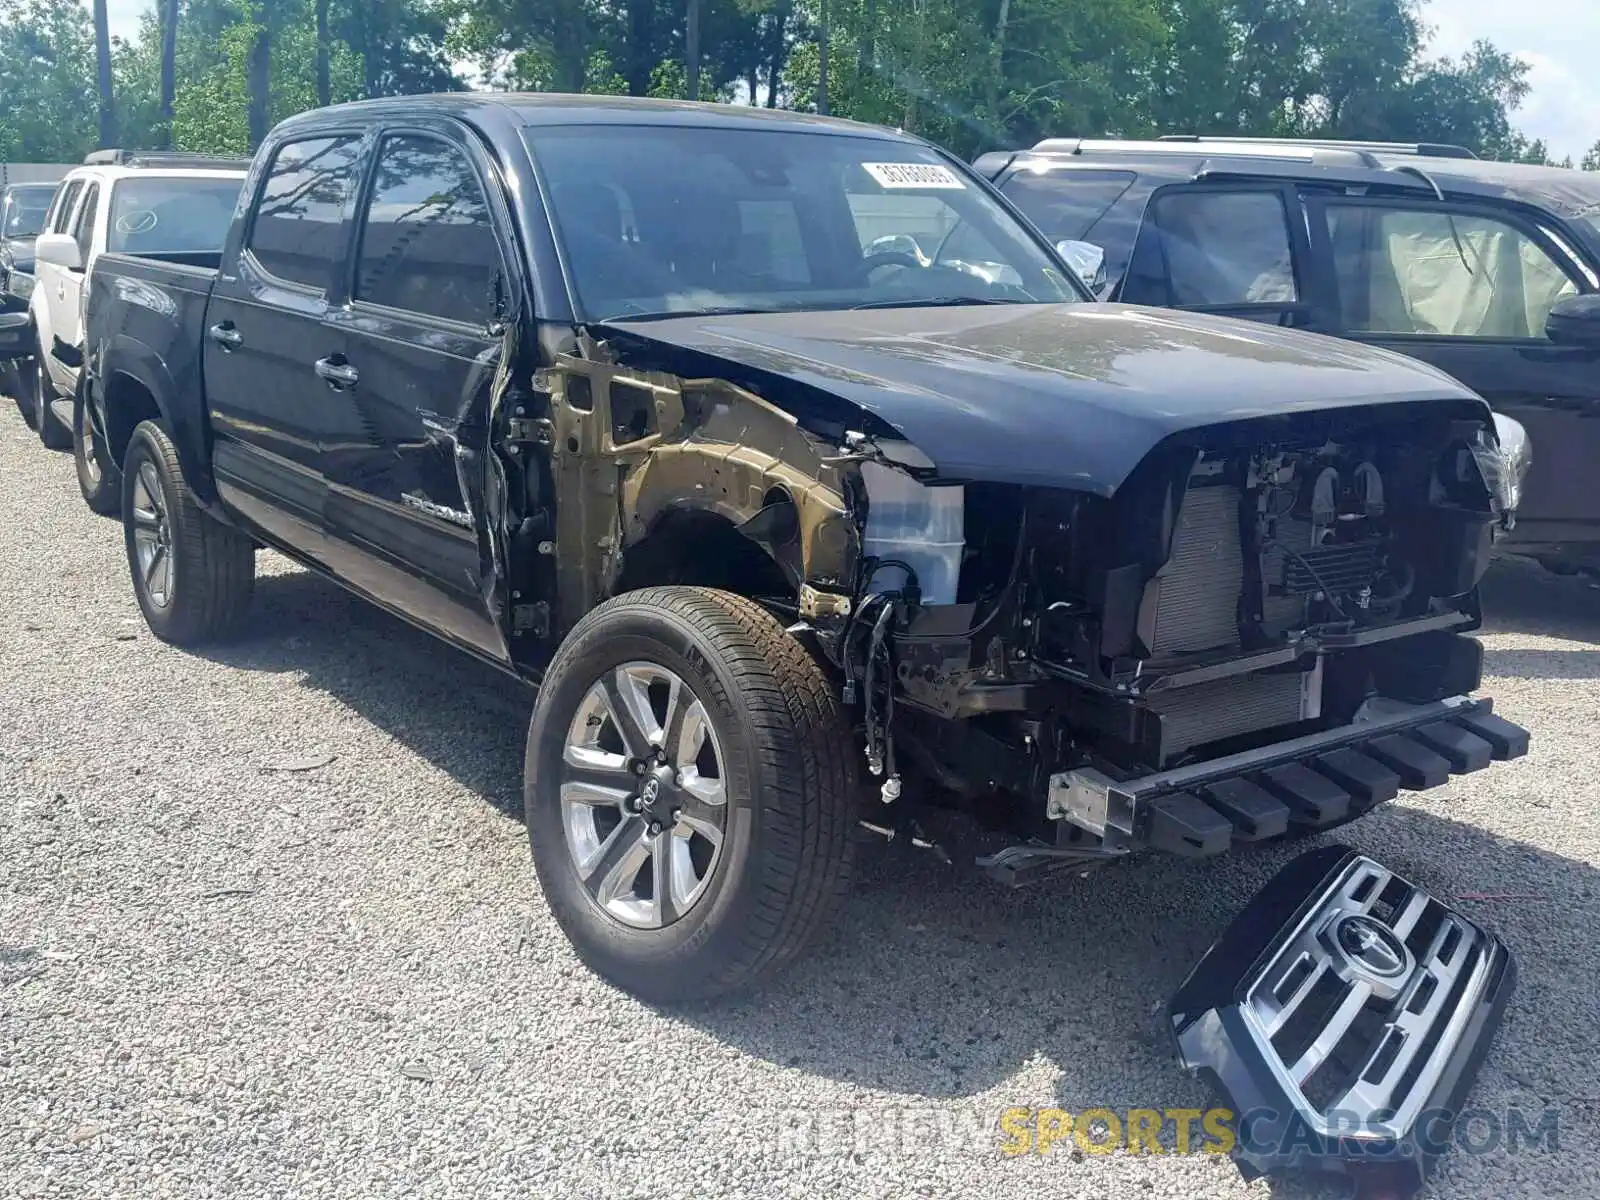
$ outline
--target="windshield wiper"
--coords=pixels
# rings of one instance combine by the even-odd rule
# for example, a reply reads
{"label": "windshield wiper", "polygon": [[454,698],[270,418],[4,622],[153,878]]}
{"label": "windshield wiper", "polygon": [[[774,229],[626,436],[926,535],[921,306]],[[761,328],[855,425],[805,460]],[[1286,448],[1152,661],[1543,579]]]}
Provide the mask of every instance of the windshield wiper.
{"label": "windshield wiper", "polygon": [[947,297],[891,299],[868,301],[850,306],[852,310],[871,309],[906,308],[939,307],[975,305],[1001,305],[1027,303],[1026,301],[1004,299],[988,297]]}

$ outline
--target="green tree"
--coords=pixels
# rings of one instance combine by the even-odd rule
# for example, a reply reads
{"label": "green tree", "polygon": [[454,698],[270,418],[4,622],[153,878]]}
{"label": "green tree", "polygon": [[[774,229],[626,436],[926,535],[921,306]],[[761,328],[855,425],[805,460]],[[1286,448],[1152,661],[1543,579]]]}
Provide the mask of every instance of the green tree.
{"label": "green tree", "polygon": [[87,11],[75,0],[7,0],[5,21],[0,21],[0,161],[77,162],[95,144],[97,102],[93,31]]}

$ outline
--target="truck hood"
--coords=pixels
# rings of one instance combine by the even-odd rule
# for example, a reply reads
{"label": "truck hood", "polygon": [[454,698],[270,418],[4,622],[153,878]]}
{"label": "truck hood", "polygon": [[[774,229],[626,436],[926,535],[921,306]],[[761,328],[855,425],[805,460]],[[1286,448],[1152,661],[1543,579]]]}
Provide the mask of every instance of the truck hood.
{"label": "truck hood", "polygon": [[1110,496],[1154,445],[1185,430],[1249,419],[1417,401],[1445,401],[1491,417],[1484,402],[1449,376],[1418,361],[1347,341],[1238,320],[1121,305],[1007,305],[695,316],[608,323],[608,329],[743,368],[739,374],[793,379],[851,402],[887,423],[919,448],[945,477],[1072,488]]}

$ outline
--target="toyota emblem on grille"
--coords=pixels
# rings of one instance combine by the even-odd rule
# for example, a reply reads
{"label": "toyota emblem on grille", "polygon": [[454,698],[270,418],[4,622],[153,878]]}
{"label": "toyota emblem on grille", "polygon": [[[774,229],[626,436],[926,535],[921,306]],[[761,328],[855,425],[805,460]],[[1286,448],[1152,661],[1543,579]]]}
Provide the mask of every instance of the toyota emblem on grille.
{"label": "toyota emblem on grille", "polygon": [[1367,914],[1351,913],[1343,917],[1334,928],[1334,943],[1353,973],[1376,985],[1392,985],[1409,977],[1413,968],[1412,956],[1396,932]]}

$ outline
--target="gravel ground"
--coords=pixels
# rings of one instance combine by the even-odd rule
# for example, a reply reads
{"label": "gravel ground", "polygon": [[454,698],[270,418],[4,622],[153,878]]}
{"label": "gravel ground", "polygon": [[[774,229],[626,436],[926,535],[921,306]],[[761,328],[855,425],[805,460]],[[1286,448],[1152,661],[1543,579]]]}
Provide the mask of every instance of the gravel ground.
{"label": "gravel ground", "polygon": [[[0,735],[0,1194],[15,1196],[919,1197],[1307,1197],[1324,1194],[1308,1185],[1247,1184],[1214,1156],[1001,1155],[995,1119],[1005,1107],[1202,1107],[1206,1095],[1175,1068],[1157,1014],[1168,992],[1285,852],[1243,853],[1205,864],[1153,859],[1015,894],[913,857],[869,862],[852,905],[816,954],[762,995],[686,1012],[653,1011],[597,981],[579,966],[541,902],[518,817],[521,744],[531,698],[505,680],[275,557],[264,555],[252,633],[225,649],[185,654],[150,638],[131,599],[118,526],[90,515],[77,496],[69,458],[44,452],[8,408],[0,420]],[[1516,950],[1523,982],[1474,1099],[1489,1110],[1558,1111],[1561,1148],[1449,1155],[1428,1191],[1439,1198],[1600,1196],[1600,974],[1586,945],[1600,918],[1600,796],[1593,728],[1600,697],[1600,589],[1507,562],[1487,587],[1490,693],[1536,733],[1532,756],[1384,809],[1343,834],[1444,896],[1483,892],[1523,898],[1464,902]]]}

